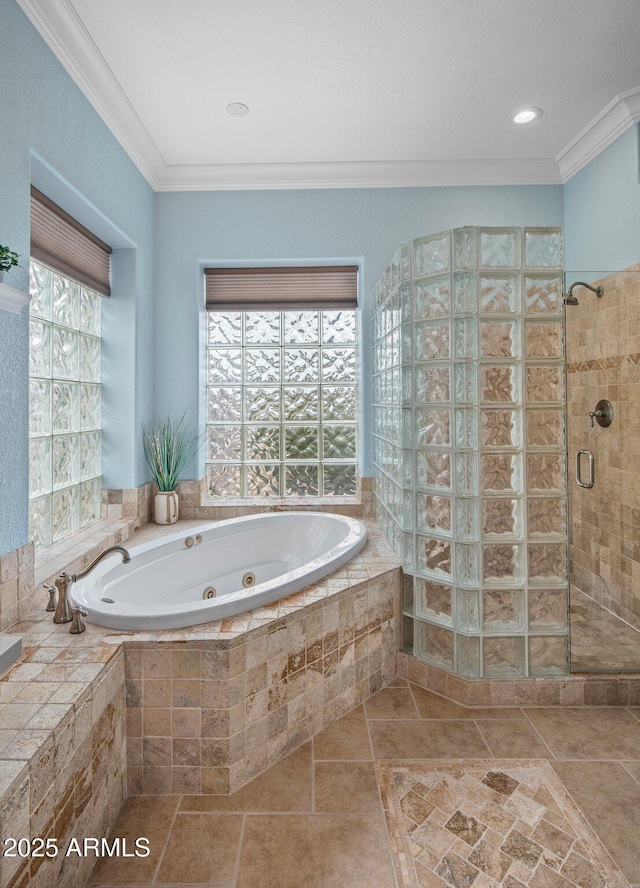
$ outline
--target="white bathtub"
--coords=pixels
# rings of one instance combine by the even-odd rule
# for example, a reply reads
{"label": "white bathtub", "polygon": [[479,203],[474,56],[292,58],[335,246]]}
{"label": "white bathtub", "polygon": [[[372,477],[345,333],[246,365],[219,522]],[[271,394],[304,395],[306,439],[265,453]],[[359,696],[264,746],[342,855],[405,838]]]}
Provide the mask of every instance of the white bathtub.
{"label": "white bathtub", "polygon": [[[142,630],[180,628],[214,621],[262,606],[292,594],[328,575],[346,563],[364,547],[367,536],[366,526],[361,521],[329,513],[305,512],[283,512],[255,515],[194,527],[130,549],[131,563],[123,564],[119,553],[105,559],[88,577],[72,586],[70,592],[73,601],[88,611],[88,621],[109,628]],[[255,575],[255,584],[248,589],[242,585],[247,573]]]}

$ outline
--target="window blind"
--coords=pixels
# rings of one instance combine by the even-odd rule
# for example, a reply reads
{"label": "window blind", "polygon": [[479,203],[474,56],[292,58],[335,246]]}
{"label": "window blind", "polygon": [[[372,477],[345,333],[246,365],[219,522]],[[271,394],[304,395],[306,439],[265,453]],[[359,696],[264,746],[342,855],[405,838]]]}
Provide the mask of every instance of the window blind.
{"label": "window blind", "polygon": [[259,311],[297,309],[355,309],[357,305],[357,266],[316,266],[312,267],[216,268],[205,268],[206,308],[211,311],[232,310],[255,310]]}
{"label": "window blind", "polygon": [[31,256],[69,277],[95,290],[105,296],[110,296],[110,260],[111,248],[43,194],[32,186],[31,191]]}

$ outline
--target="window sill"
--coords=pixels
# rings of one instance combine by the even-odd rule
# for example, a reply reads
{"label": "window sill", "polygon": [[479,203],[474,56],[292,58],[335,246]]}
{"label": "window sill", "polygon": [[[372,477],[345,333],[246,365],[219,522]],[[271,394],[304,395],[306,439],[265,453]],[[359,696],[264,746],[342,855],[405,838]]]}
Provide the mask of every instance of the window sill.
{"label": "window sill", "polygon": [[37,551],[35,557],[35,572],[34,583],[37,588],[41,583],[50,581],[64,571],[75,572],[81,570],[104,548],[124,541],[140,528],[140,519],[114,519],[104,518],[94,522],[61,541]]}
{"label": "window sill", "polygon": [[362,504],[360,496],[340,497],[335,496],[325,497],[306,497],[297,499],[278,497],[203,497],[200,504],[204,507],[213,507],[220,508],[228,506],[233,508],[248,507],[259,507],[263,510],[267,511],[271,509],[294,509],[339,506],[345,505],[358,506]]}
{"label": "window sill", "polygon": [[29,294],[14,288],[4,283],[0,282],[0,309],[12,313],[19,313],[25,306],[29,304],[30,298]]}

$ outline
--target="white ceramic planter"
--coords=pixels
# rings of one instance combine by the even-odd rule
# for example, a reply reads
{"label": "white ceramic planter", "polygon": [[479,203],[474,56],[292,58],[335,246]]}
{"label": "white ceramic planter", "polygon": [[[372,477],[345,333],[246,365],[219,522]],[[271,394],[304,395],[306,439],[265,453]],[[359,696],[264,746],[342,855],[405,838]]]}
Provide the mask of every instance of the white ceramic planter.
{"label": "white ceramic planter", "polygon": [[157,525],[170,525],[177,522],[179,515],[179,499],[176,491],[171,491],[167,492],[157,492],[154,499],[154,520]]}

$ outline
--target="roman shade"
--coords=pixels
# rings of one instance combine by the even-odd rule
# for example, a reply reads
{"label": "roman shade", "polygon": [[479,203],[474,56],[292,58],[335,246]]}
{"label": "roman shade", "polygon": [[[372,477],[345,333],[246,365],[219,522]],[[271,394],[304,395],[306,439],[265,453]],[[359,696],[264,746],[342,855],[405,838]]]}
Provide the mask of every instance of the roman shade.
{"label": "roman shade", "polygon": [[211,311],[230,310],[255,310],[259,311],[297,309],[355,309],[357,305],[357,266],[315,266],[307,267],[205,268],[206,308]]}
{"label": "roman shade", "polygon": [[95,290],[105,296],[110,296],[110,260],[111,248],[43,194],[32,186],[31,191],[31,256],[67,276]]}

